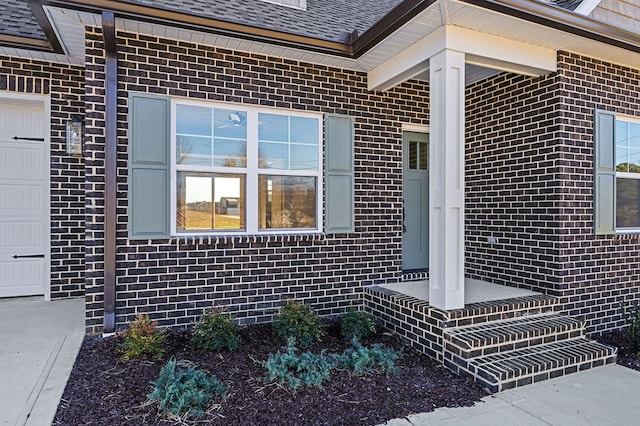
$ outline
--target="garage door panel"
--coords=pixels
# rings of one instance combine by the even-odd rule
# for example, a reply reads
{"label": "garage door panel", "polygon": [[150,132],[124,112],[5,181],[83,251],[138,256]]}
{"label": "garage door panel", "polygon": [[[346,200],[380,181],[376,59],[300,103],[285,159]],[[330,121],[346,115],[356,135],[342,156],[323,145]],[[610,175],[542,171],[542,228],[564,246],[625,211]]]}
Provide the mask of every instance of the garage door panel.
{"label": "garage door panel", "polygon": [[44,162],[45,156],[43,152],[44,142],[33,142],[28,144],[13,142],[0,142],[0,179],[31,180],[37,180],[45,178],[46,168]]}
{"label": "garage door panel", "polygon": [[48,210],[49,188],[48,163],[49,159],[48,146],[44,140],[16,140],[12,138],[43,138],[48,131],[43,102],[0,99],[0,297],[8,297],[44,294],[49,281],[49,272],[47,268],[49,253],[49,223]]}
{"label": "garage door panel", "polygon": [[14,216],[19,217],[36,217],[40,219],[46,211],[42,201],[44,197],[42,183],[32,184],[23,184],[19,185],[15,184],[0,184],[0,214],[4,217]]}

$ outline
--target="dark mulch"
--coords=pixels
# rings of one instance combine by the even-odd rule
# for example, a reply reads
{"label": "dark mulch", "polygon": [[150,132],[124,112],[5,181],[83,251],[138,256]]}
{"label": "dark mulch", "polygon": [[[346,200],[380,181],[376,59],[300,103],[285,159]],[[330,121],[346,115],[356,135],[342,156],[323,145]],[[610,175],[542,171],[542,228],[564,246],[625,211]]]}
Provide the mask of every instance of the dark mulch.
{"label": "dark mulch", "polygon": [[617,360],[617,364],[640,371],[640,352],[633,350],[633,346],[625,331],[623,330],[618,330],[604,333],[600,336],[596,338],[599,342],[612,346],[618,347]]}
{"label": "dark mulch", "polygon": [[[397,365],[400,371],[394,376],[374,375],[358,377],[345,372],[334,373],[322,389],[301,387],[295,395],[281,386],[264,382],[266,371],[259,363],[283,347],[283,342],[271,336],[271,325],[252,325],[241,329],[242,342],[237,352],[206,353],[191,350],[187,332],[173,332],[169,338],[169,349],[165,358],[185,359],[214,374],[229,386],[228,396],[205,424],[222,425],[372,425],[441,407],[471,406],[487,394],[471,381],[458,377],[435,361],[405,346],[395,337],[387,333],[381,333],[364,344],[380,343],[403,351],[404,355]],[[157,406],[141,406],[152,389],[150,382],[155,381],[164,362],[135,361],[125,362],[119,361],[116,349],[118,338],[86,337],[75,364],[54,421],[54,425],[104,425],[145,424],[166,425],[175,423],[157,416]],[[332,324],[322,342],[306,348],[318,354],[323,348],[329,352],[341,352],[350,345],[339,338],[338,327]]]}

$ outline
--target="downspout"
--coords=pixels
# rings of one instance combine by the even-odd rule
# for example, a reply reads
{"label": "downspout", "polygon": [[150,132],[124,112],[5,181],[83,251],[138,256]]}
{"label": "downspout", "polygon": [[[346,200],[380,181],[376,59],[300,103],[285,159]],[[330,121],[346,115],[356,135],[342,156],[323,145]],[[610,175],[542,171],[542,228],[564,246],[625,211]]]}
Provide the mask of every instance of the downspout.
{"label": "downspout", "polygon": [[117,48],[115,22],[115,14],[110,11],[102,11],[102,26],[105,49],[105,162],[104,229],[104,313],[103,334],[115,333],[116,270],[116,247],[117,167]]}

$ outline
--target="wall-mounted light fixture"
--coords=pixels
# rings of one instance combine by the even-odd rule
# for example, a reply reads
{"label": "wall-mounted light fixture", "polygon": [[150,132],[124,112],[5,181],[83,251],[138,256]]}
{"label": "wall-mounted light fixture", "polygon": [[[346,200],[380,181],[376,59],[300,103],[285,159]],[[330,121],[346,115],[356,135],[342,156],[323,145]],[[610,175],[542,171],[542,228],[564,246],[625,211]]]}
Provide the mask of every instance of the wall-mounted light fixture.
{"label": "wall-mounted light fixture", "polygon": [[72,115],[70,120],[66,120],[66,153],[70,155],[82,156],[84,149],[84,121],[82,116],[78,115]]}

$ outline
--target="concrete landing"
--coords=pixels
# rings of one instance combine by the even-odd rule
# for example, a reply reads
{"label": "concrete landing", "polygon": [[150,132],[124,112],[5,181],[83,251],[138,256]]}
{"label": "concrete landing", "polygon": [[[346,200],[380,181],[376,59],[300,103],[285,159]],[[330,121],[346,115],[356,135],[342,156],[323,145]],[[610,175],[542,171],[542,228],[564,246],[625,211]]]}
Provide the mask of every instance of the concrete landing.
{"label": "concrete landing", "polygon": [[454,408],[440,408],[432,412],[413,415],[404,419],[397,419],[386,422],[389,426],[460,425],[488,426],[501,425],[624,425],[637,424],[640,414],[637,393],[640,388],[640,372],[614,364],[589,370],[555,379],[540,382],[520,388],[509,390],[486,397],[479,403],[472,407]]}
{"label": "concrete landing", "polygon": [[0,299],[0,385],[0,425],[51,425],[59,402],[84,336],[84,299],[72,299],[50,302],[46,302],[40,298],[22,298]]}

